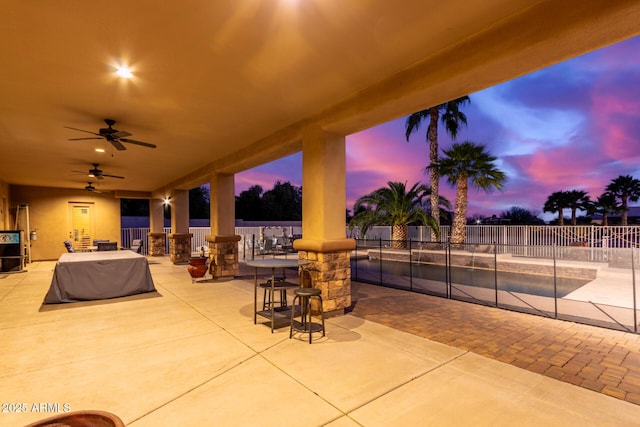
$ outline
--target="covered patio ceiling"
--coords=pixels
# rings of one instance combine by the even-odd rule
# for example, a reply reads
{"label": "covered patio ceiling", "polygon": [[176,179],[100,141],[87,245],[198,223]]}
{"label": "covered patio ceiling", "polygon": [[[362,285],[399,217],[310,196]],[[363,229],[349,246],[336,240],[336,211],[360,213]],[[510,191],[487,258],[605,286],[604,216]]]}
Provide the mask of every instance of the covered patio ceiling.
{"label": "covered patio ceiling", "polygon": [[[0,170],[0,179],[10,184],[82,189],[89,177],[71,172],[89,170],[97,162],[105,173],[124,176],[125,180],[106,178],[100,182],[101,190],[158,191],[172,187],[187,189],[205,182],[210,171],[234,173],[300,150],[301,130],[311,125],[346,135],[495,84],[606,45],[640,34],[640,2],[636,0],[452,0],[448,1],[240,0],[122,1],[41,0],[5,2],[0,33]],[[128,138],[157,144],[156,150],[129,144],[126,151],[117,151],[104,140],[71,141],[67,139],[92,136],[64,126],[98,132],[107,117],[116,120],[115,128],[133,134]],[[113,74],[118,64],[130,65],[134,78],[122,79]],[[97,145],[107,149],[103,154],[94,152]]]}

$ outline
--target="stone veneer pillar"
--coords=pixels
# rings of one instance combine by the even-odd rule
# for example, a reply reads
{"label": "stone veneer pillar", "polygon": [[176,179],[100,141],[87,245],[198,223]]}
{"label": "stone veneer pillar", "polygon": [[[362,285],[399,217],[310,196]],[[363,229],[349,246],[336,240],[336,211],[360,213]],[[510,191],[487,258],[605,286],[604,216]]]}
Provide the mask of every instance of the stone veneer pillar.
{"label": "stone veneer pillar", "polygon": [[209,235],[204,238],[208,243],[210,264],[209,268],[209,272],[214,278],[236,276],[239,274],[238,243],[242,237],[238,235],[221,235],[213,236]]}
{"label": "stone veneer pillar", "polygon": [[149,256],[164,256],[166,251],[165,243],[166,237],[166,233],[162,232],[160,233],[152,232],[147,233],[148,239],[149,248],[148,252]]}
{"label": "stone veneer pillar", "polygon": [[[351,281],[350,258],[351,251],[355,248],[355,239],[343,239],[323,241],[312,241],[301,239],[294,241],[294,246],[298,251],[299,260],[310,262],[303,268],[310,273],[314,288],[320,289],[322,293],[323,305],[322,309],[327,317],[344,314],[346,309],[351,307]],[[313,307],[315,311],[319,307]]]}
{"label": "stone veneer pillar", "polygon": [[175,264],[188,264],[191,257],[191,242],[192,234],[188,233],[173,233],[169,235],[170,253],[170,257],[171,261]]}

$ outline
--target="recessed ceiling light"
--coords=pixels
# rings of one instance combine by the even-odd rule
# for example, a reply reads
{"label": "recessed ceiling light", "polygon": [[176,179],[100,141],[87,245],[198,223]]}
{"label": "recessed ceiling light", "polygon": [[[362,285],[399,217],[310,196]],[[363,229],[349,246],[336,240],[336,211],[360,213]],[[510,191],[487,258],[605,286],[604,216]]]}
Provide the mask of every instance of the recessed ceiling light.
{"label": "recessed ceiling light", "polygon": [[95,148],[95,151],[99,153],[104,153],[105,151],[105,149],[101,148]]}
{"label": "recessed ceiling light", "polygon": [[127,67],[125,66],[121,66],[117,68],[116,73],[118,75],[121,77],[125,78],[129,78],[133,77],[132,71]]}

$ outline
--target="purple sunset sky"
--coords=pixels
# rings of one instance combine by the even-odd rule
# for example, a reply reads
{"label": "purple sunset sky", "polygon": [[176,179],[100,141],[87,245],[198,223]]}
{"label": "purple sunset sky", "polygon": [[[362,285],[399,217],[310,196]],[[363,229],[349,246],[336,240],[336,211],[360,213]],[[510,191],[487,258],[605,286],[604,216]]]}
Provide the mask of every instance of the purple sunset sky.
{"label": "purple sunset sky", "polygon": [[[636,37],[479,92],[469,94],[471,101],[463,110],[468,119],[468,126],[459,133],[457,141],[468,140],[486,145],[488,151],[498,158],[497,164],[507,175],[508,181],[503,192],[487,193],[470,189],[467,217],[499,215],[514,205],[540,214],[548,196],[554,191],[575,189],[587,191],[593,200],[602,194],[606,185],[619,175],[631,175],[640,179],[640,37]],[[423,172],[428,160],[428,146],[425,141],[426,123],[405,142],[405,116],[347,137],[347,209],[352,209],[357,198],[385,185],[390,181],[407,181],[409,186],[418,181],[428,184],[428,176]],[[237,174],[235,187],[236,195],[253,185],[261,185],[266,192],[278,179],[301,187],[301,152],[271,163]],[[450,148],[452,141],[441,126],[438,133],[440,150]],[[441,194],[454,203],[454,190],[443,178],[440,185]],[[550,214],[544,214],[545,221],[554,217]]]}

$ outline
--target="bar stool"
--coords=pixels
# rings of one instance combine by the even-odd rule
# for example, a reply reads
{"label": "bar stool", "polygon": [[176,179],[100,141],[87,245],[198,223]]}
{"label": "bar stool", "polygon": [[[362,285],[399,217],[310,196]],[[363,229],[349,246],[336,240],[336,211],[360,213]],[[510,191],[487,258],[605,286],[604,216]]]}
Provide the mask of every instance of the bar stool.
{"label": "bar stool", "polygon": [[[309,343],[312,344],[312,336],[313,332],[322,332],[322,336],[325,336],[325,325],[323,309],[323,303],[320,289],[309,287],[302,287],[294,290],[294,298],[292,302],[290,334],[290,339],[292,338],[294,329],[300,332],[309,334]],[[319,300],[320,314],[322,322],[321,324],[312,322],[311,304],[312,298],[316,298]],[[296,300],[299,300],[301,321],[299,322],[299,326],[294,322],[295,314],[295,308]]]}
{"label": "bar stool", "polygon": [[[275,279],[274,286],[271,285],[272,279],[269,279],[265,282],[259,283],[259,287],[263,288],[264,291],[263,296],[263,310],[269,310],[272,304],[276,307],[278,306],[278,302],[280,307],[287,307],[287,297],[286,292],[287,288],[291,288],[291,285],[286,285],[284,278],[280,277],[281,278],[276,277]],[[272,302],[272,290],[274,295],[278,290],[279,292],[279,300],[275,301],[275,295]]]}

